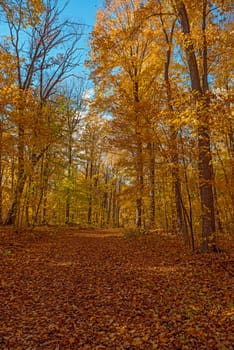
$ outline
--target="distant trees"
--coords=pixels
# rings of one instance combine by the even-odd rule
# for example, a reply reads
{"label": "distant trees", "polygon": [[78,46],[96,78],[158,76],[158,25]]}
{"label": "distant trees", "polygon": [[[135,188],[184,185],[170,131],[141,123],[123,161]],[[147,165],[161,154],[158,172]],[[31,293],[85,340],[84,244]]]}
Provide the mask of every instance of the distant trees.
{"label": "distant trees", "polygon": [[[93,70],[92,77],[97,88],[97,104],[99,104],[112,115],[113,119],[111,122],[114,133],[111,139],[119,149],[123,148],[127,151],[126,155],[126,166],[131,167],[134,178],[134,190],[136,214],[136,224],[140,229],[144,224],[144,191],[145,183],[144,174],[146,148],[145,150],[146,138],[151,134],[151,138],[155,138],[155,131],[152,119],[157,112],[157,107],[154,103],[157,97],[157,90],[159,87],[156,77],[160,80],[163,65],[162,56],[162,51],[159,45],[157,46],[152,30],[152,23],[148,21],[148,25],[143,30],[136,27],[134,11],[135,2],[120,1],[110,3],[103,12],[99,13],[98,21],[93,32],[93,39],[91,43],[92,51],[90,66]],[[154,140],[149,139],[149,149],[153,145]],[[158,57],[157,63],[153,62],[155,57]],[[154,160],[151,153],[151,165]],[[153,190],[151,194],[153,197]]]}
{"label": "distant trees", "polygon": [[[218,97],[217,91],[220,87],[215,70],[217,63],[226,68],[224,75],[229,81],[230,71],[228,63],[229,47],[221,51],[222,42],[226,40],[226,30],[230,30],[229,14],[231,9],[229,2],[212,2],[205,0],[200,3],[189,1],[107,1],[104,10],[99,12],[98,21],[94,29],[91,44],[90,65],[96,88],[96,104],[111,114],[116,147],[128,152],[126,167],[134,169],[129,178],[129,170],[127,175],[129,186],[135,176],[136,223],[138,227],[157,224],[157,203],[160,199],[157,184],[161,172],[157,167],[157,161],[161,163],[169,182],[164,183],[164,200],[168,209],[165,219],[165,227],[174,229],[174,218],[176,213],[178,229],[182,231],[194,249],[196,240],[201,240],[201,251],[216,250],[216,225],[222,226],[220,221],[219,184],[215,177],[216,169],[214,160],[217,156],[215,150],[219,139],[215,137],[216,131],[221,130],[213,113],[217,113],[217,100],[224,102],[223,98]],[[175,197],[167,202],[165,193],[169,183],[174,185]],[[199,226],[202,235],[198,238]]]}

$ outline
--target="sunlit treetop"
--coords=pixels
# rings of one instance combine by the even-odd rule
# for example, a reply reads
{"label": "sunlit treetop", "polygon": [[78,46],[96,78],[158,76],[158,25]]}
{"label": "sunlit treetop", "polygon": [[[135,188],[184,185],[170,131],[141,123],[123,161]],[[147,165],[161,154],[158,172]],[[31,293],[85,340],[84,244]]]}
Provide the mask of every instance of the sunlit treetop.
{"label": "sunlit treetop", "polygon": [[39,22],[41,13],[43,12],[44,6],[43,0],[8,0],[6,1],[0,1],[0,8],[2,8],[3,12],[5,12],[6,17],[9,21],[14,23],[15,26],[19,26],[26,27],[29,25],[33,26]]}

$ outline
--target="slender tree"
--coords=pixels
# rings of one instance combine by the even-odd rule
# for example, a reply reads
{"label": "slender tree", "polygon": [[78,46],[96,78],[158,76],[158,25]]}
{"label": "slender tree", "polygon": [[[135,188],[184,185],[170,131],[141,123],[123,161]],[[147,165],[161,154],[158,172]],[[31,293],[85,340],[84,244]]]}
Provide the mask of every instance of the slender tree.
{"label": "slender tree", "polygon": [[175,4],[176,9],[184,36],[184,44],[183,48],[186,54],[191,82],[191,87],[195,98],[197,102],[197,114],[199,123],[198,130],[198,145],[199,159],[198,163],[199,169],[200,197],[201,195],[202,223],[202,251],[216,250],[215,229],[215,221],[214,198],[213,194],[214,176],[210,144],[210,138],[209,115],[208,111],[209,101],[207,97],[207,92],[209,88],[208,83],[207,58],[206,22],[207,1],[203,0],[202,15],[202,29],[203,33],[202,58],[203,72],[202,77],[200,74],[190,26],[190,21],[185,3],[183,1],[177,0]]}
{"label": "slender tree", "polygon": [[[153,125],[150,121],[157,108],[150,103],[150,99],[156,99],[155,92],[156,76],[161,74],[162,64],[160,48],[156,46],[152,33],[151,22],[144,30],[139,27],[138,19],[133,13],[141,6],[141,1],[114,1],[107,4],[105,10],[99,12],[98,16],[99,20],[94,29],[91,44],[92,52],[89,63],[93,71],[91,75],[97,88],[97,103],[101,108],[104,107],[113,117],[113,126],[118,130],[119,140],[116,139],[116,144],[119,143],[119,147],[127,149],[132,157],[135,176],[135,190],[136,224],[140,229],[144,224],[144,190],[145,186],[144,179],[145,161],[144,157],[146,141],[150,134],[146,130],[147,125],[153,129]],[[153,66],[153,58],[158,54],[158,64]]]}
{"label": "slender tree", "polygon": [[[33,121],[40,125],[40,114],[43,114],[47,101],[52,99],[58,87],[62,82],[73,74],[73,69],[80,63],[80,56],[77,44],[82,34],[80,25],[71,22],[67,20],[61,21],[60,19],[63,9],[58,9],[58,1],[48,1],[44,4],[39,19],[37,15],[36,20],[30,20],[32,11],[31,6],[25,6],[24,0],[16,0],[12,8],[12,3],[8,3],[4,6],[3,10],[8,27],[11,39],[9,42],[9,52],[16,58],[17,84],[22,97],[26,93],[26,97],[30,89],[34,91],[38,100],[37,119]],[[25,167],[25,153],[26,149],[25,140],[25,122],[22,117],[25,113],[23,99],[21,99],[21,105],[18,105],[18,116],[17,125],[18,141],[17,145],[18,155],[18,166],[17,183],[14,195],[5,222],[7,224],[15,223],[16,218],[27,175]],[[48,148],[48,144],[40,146],[41,148],[33,151],[31,155],[31,163],[33,167],[40,159],[43,153]],[[54,128],[48,115],[47,123]],[[26,29],[25,28],[25,18],[28,18]],[[36,130],[34,137],[40,137]],[[22,9],[25,9],[22,16]]]}

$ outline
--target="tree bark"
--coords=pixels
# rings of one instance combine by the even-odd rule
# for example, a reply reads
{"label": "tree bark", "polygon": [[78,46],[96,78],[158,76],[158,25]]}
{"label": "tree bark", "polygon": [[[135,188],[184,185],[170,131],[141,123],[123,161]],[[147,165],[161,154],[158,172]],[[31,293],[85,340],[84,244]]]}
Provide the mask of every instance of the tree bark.
{"label": "tree bark", "polygon": [[72,133],[69,129],[68,149],[68,172],[67,176],[68,180],[68,186],[66,195],[65,212],[65,223],[68,224],[69,224],[70,220],[71,200],[71,191],[70,186],[71,178],[72,160]]}
{"label": "tree bark", "polygon": [[153,229],[155,228],[155,184],[155,160],[154,147],[154,143],[152,142],[148,144],[149,154],[149,164],[150,162],[149,170],[149,174],[150,192],[150,228]]}
{"label": "tree bark", "polygon": [[[189,70],[192,90],[194,93],[194,97],[198,106],[197,110],[197,114],[199,122],[198,133],[198,154],[199,183],[201,204],[202,234],[202,239],[201,250],[204,252],[217,250],[215,236],[215,212],[214,208],[213,181],[213,173],[212,157],[210,147],[210,134],[207,108],[210,103],[206,97],[205,91],[208,87],[207,70],[203,72],[203,88],[202,86],[194,47],[191,36],[190,25],[186,8],[184,2],[180,0],[176,0],[175,3],[184,37],[184,49],[186,54]],[[206,64],[207,58],[207,51],[206,42],[203,40],[203,64],[204,68],[207,68]]]}
{"label": "tree bark", "polygon": [[24,126],[20,123],[19,122],[18,131],[18,157],[17,155],[18,161],[18,168],[17,181],[15,190],[11,204],[11,205],[8,211],[6,219],[4,223],[6,225],[15,225],[19,211],[20,202],[24,187],[26,179],[26,176],[24,166]]}
{"label": "tree bark", "polygon": [[137,192],[136,205],[137,213],[136,220],[136,224],[138,228],[141,228],[143,224],[143,188],[144,184],[143,171],[143,157],[142,142],[139,140],[137,140],[137,148],[136,161],[137,181]]}
{"label": "tree bark", "polygon": [[[136,190],[137,194],[136,203],[136,224],[138,228],[141,228],[143,224],[143,190],[144,186],[143,165],[143,146],[141,137],[141,133],[140,116],[138,110],[138,105],[140,101],[139,98],[139,88],[138,81],[134,81],[133,84],[133,96],[135,107],[135,122],[136,150]],[[135,79],[137,79],[137,67],[134,72],[135,74]]]}
{"label": "tree bark", "polygon": [[[178,168],[179,164],[178,153],[178,144],[177,140],[178,134],[174,127],[171,127],[171,158],[172,166],[173,190],[175,199],[176,211],[176,222],[177,222],[176,226],[177,232],[182,233],[184,227],[184,235],[186,235],[186,231],[184,223],[184,219],[182,207],[181,203],[182,203],[181,183],[180,181]],[[175,23],[174,20],[171,27],[170,33],[168,33],[164,25],[163,17],[161,15],[160,18],[164,35],[167,46],[165,66],[164,67],[164,79],[166,87],[167,99],[167,103],[168,109],[170,114],[173,115],[174,109],[173,111],[172,99],[171,84],[169,76],[169,72],[172,52],[171,48],[172,46]]]}

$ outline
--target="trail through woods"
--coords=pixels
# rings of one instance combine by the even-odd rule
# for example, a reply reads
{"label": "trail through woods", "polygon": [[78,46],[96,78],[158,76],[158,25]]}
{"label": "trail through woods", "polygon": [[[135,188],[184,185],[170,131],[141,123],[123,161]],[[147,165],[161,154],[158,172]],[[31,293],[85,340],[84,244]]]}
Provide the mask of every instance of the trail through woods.
{"label": "trail through woods", "polygon": [[3,229],[0,233],[0,350],[21,350],[52,350],[79,349],[88,350],[115,349],[122,350],[181,349],[232,350],[234,345],[233,278],[233,258],[231,251],[217,254],[192,254],[184,248],[183,243],[176,237],[151,235],[140,238],[125,238],[117,230],[79,230],[75,228],[51,228],[47,230],[17,236]]}

